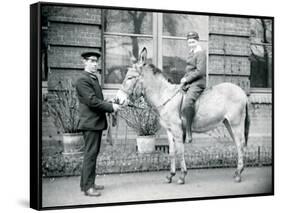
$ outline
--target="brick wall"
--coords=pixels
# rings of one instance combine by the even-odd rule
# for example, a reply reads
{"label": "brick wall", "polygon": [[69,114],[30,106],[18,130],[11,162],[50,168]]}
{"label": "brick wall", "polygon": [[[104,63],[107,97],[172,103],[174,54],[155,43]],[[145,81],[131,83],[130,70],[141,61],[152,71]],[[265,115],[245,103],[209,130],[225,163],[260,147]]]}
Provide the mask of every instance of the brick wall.
{"label": "brick wall", "polygon": [[48,80],[48,89],[53,90],[57,82],[63,78],[71,78],[75,81],[83,67],[80,56],[82,52],[94,50],[101,50],[102,46],[101,37],[101,9],[68,7],[48,6],[44,6],[42,9],[43,22],[47,29],[44,38],[47,42]]}
{"label": "brick wall", "polygon": [[233,17],[217,16],[210,16],[209,19],[209,32],[221,34],[223,32],[224,34],[240,36],[249,36],[250,31],[249,24],[249,20],[246,18]]}
{"label": "brick wall", "polygon": [[223,57],[219,55],[212,55],[212,53],[209,57],[209,64],[208,71],[209,69],[209,74],[226,75],[235,75],[248,76],[250,75],[250,71],[249,66],[250,68],[250,62],[248,58],[244,57],[234,57],[236,56]]}
{"label": "brick wall", "polygon": [[47,18],[46,21],[51,21],[49,20],[56,21],[60,21],[69,22],[91,24],[99,24],[101,23],[100,14],[101,16],[101,11],[100,9],[88,8],[75,7],[69,6],[70,7],[64,6],[44,6],[42,9],[42,16]]}
{"label": "brick wall", "polygon": [[236,84],[243,88],[249,94],[250,84],[249,78],[250,72],[250,63],[249,59],[250,51],[250,38],[249,40],[250,32],[250,26],[249,19],[245,18],[229,17],[209,16],[209,62],[208,66],[209,76],[209,85],[211,86],[221,82],[231,82]]}

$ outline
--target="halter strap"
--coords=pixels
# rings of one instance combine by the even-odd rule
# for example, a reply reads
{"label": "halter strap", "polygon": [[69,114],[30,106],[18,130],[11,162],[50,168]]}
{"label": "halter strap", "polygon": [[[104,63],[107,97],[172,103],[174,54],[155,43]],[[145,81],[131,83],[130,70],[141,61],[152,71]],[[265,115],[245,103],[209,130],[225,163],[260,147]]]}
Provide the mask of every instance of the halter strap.
{"label": "halter strap", "polygon": [[161,105],[154,107],[157,109],[163,107],[177,95],[181,90],[181,88],[180,88],[178,89],[177,89],[175,93],[169,98],[165,101],[163,102],[165,103],[159,104]]}
{"label": "halter strap", "polygon": [[[130,92],[125,91],[122,86],[120,89],[120,90],[129,96],[130,94]],[[136,78],[138,81],[141,75],[137,75],[135,76],[131,76],[131,78]],[[136,83],[135,83],[132,89],[133,92],[136,86]]]}

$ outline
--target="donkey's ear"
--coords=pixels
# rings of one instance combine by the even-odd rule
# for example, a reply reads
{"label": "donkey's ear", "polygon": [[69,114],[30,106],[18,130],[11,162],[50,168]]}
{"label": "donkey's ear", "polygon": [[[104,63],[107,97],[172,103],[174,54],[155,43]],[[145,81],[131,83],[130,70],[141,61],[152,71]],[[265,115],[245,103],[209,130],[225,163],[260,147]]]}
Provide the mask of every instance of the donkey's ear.
{"label": "donkey's ear", "polygon": [[147,55],[147,49],[144,47],[141,52],[139,58],[139,63],[144,64],[146,63]]}
{"label": "donkey's ear", "polygon": [[131,64],[135,64],[137,61],[135,57],[134,56],[130,50],[129,52],[130,62]]}

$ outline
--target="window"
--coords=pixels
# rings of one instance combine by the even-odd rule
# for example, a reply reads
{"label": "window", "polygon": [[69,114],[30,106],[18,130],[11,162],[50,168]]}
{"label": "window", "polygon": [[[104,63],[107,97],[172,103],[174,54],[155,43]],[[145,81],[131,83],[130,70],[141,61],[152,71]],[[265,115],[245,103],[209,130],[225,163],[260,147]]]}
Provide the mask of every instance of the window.
{"label": "window", "polygon": [[208,42],[208,16],[191,15],[167,13],[156,13],[140,11],[114,10],[104,10],[104,29],[105,51],[105,68],[104,79],[105,87],[109,86],[112,88],[117,87],[123,80],[126,74],[127,67],[130,63],[130,58],[129,51],[131,51],[135,58],[138,58],[139,51],[145,46],[148,50],[148,63],[153,63],[163,71],[173,83],[179,83],[180,79],[184,74],[185,64],[185,57],[187,53],[186,36],[187,32],[193,30],[199,33],[201,45],[207,50]]}
{"label": "window", "polygon": [[250,57],[251,65],[251,73],[250,78],[251,88],[272,88],[272,20],[268,19],[250,19],[251,27],[251,49],[250,47],[251,53]]}
{"label": "window", "polygon": [[[114,87],[114,85],[122,83],[127,71],[127,66],[130,65],[130,56],[129,52],[131,52],[135,58],[138,58],[139,51],[144,47],[150,50],[152,50],[153,41],[152,28],[152,13],[140,11],[114,10],[104,10],[104,22],[105,30],[104,28],[105,50],[105,66],[104,83],[109,86]],[[148,59],[151,60],[152,56],[152,51],[149,51],[148,54]]]}
{"label": "window", "polygon": [[186,59],[187,51],[186,36],[187,32],[192,31],[198,32],[200,39],[200,43],[203,49],[207,50],[208,46],[208,16],[191,15],[181,14],[163,13],[163,32],[162,49],[163,65],[162,63],[163,70],[173,83],[180,83],[180,79],[182,78],[185,73]]}

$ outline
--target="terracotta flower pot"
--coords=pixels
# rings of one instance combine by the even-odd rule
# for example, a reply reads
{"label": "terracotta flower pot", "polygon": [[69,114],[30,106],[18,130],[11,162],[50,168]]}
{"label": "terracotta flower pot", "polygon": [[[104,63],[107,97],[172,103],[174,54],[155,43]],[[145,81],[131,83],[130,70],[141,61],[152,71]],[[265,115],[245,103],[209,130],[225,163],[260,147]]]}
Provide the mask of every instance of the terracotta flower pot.
{"label": "terracotta flower pot", "polygon": [[150,135],[152,136],[138,136],[136,140],[137,140],[137,142],[138,152],[142,154],[145,153],[151,153],[155,151],[155,147],[156,139],[154,135]]}
{"label": "terracotta flower pot", "polygon": [[62,135],[63,139],[62,141],[64,150],[63,153],[64,155],[75,154],[82,154],[83,152],[82,150],[84,146],[83,134],[81,133],[65,133]]}

